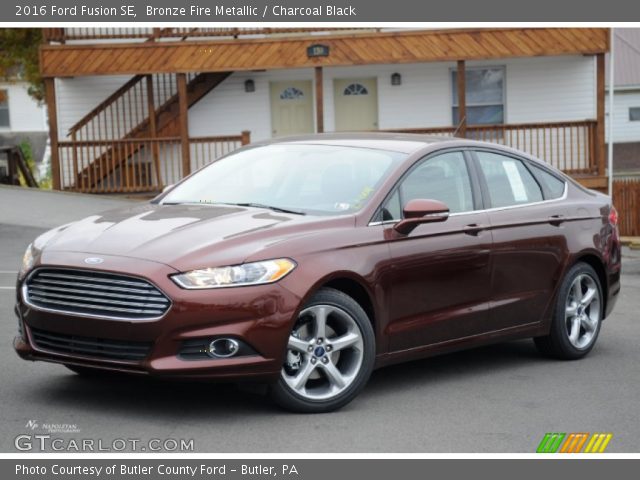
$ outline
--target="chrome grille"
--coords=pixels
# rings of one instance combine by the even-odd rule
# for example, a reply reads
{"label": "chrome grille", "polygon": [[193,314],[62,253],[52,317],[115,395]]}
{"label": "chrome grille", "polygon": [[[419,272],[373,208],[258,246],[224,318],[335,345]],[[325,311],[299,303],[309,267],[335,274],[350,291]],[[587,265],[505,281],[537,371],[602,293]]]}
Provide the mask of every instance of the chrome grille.
{"label": "chrome grille", "polygon": [[142,360],[148,355],[151,347],[151,342],[133,342],[62,334],[31,328],[31,335],[36,346],[40,349],[59,353],[111,359],[116,360],[133,360],[137,361]]}
{"label": "chrome grille", "polygon": [[131,320],[141,320],[161,317],[170,308],[170,301],[160,290],[145,280],[129,276],[86,270],[40,268],[28,277],[25,288],[25,301],[36,308],[71,314]]}

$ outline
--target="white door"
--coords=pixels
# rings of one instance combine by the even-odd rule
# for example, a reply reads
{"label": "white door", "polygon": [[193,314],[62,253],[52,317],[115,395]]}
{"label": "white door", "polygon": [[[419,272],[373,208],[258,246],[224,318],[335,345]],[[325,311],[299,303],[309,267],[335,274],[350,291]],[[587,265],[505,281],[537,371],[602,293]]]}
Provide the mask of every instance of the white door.
{"label": "white door", "polygon": [[338,79],[334,80],[335,126],[336,131],[357,131],[378,130],[378,113],[377,82],[376,78],[367,78],[365,79]]}
{"label": "white door", "polygon": [[271,111],[272,133],[273,137],[310,133],[314,133],[313,112],[313,90],[311,81],[292,81],[288,82],[271,82],[270,86],[271,96]]}

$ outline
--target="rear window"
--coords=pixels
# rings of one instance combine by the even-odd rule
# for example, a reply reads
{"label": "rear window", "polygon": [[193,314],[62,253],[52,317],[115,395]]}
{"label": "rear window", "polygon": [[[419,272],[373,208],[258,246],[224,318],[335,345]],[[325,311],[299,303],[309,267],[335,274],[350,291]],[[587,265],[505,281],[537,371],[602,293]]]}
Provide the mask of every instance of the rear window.
{"label": "rear window", "polygon": [[565,188],[565,182],[542,168],[539,167],[534,164],[530,164],[535,176],[542,185],[545,191],[545,197],[548,199],[555,199],[563,196]]}

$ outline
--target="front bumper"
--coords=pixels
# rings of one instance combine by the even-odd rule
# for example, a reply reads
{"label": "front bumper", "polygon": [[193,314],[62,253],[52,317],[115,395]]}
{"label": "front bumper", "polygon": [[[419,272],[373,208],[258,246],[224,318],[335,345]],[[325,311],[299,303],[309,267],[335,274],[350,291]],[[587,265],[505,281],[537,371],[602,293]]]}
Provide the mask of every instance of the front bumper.
{"label": "front bumper", "polygon": [[[105,262],[92,270],[130,275],[145,278],[162,290],[172,303],[170,309],[160,319],[149,321],[91,318],[61,313],[45,312],[24,304],[19,287],[16,311],[23,324],[23,334],[14,338],[14,347],[19,356],[27,360],[35,360],[143,374],[182,378],[275,380],[283,364],[287,341],[301,299],[279,284],[206,290],[183,290],[170,280],[169,275],[176,273],[172,267],[149,261],[103,255]],[[62,352],[40,345],[34,339],[34,330],[72,336],[131,342],[151,342],[148,355],[143,360],[123,360],[97,357],[89,354]],[[185,359],[179,354],[186,340],[221,338],[232,337],[244,342],[253,352],[228,358],[211,358]],[[41,259],[42,264],[48,267],[85,268],[85,253],[52,252]]]}

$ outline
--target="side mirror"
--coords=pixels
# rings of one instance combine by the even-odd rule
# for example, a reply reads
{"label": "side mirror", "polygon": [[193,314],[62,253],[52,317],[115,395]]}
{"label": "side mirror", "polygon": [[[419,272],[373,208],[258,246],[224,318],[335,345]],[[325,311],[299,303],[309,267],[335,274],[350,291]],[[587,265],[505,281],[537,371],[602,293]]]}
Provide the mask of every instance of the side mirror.
{"label": "side mirror", "polygon": [[162,193],[164,193],[171,189],[172,187],[173,189],[174,184],[168,184],[170,185],[167,185],[162,189]]}
{"label": "side mirror", "polygon": [[393,226],[394,230],[403,235],[407,235],[420,224],[446,221],[449,215],[449,208],[442,202],[436,200],[426,199],[415,199],[408,201],[403,210],[404,219]]}

